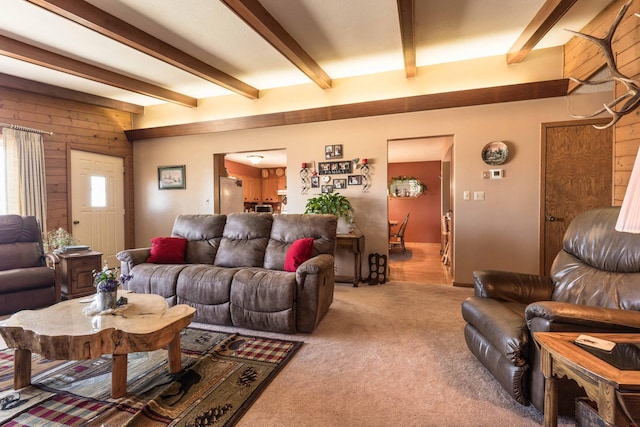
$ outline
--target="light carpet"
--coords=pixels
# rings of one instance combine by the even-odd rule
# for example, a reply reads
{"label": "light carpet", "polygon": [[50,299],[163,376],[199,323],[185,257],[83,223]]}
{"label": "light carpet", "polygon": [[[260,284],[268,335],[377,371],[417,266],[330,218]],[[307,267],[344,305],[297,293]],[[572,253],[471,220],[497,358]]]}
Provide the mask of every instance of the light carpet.
{"label": "light carpet", "polygon": [[[430,285],[401,282],[389,282],[378,286],[336,284],[334,301],[328,313],[313,333],[293,335],[270,334],[244,330],[238,331],[279,338],[303,340],[305,344],[239,422],[237,426],[373,426],[492,426],[539,426],[543,424],[543,415],[532,406],[522,406],[509,397],[488,372],[467,349],[463,335],[464,322],[460,310],[461,302],[473,293],[473,289],[439,285]],[[573,420],[560,418],[559,426],[574,426]],[[238,328],[221,328],[232,332]]]}

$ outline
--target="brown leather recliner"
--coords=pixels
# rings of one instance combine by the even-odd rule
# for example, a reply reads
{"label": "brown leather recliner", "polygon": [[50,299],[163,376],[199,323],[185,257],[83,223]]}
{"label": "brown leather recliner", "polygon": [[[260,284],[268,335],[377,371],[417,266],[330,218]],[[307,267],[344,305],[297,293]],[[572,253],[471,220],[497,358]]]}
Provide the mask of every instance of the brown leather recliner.
{"label": "brown leather recliner", "polygon": [[[621,233],[614,230],[619,211],[617,207],[590,210],[578,215],[568,227],[563,240],[563,249],[555,258],[549,277],[501,271],[474,271],[475,295],[462,303],[462,314],[465,321],[465,339],[470,350],[514,399],[526,406],[530,403],[543,412],[544,394],[544,377],[540,370],[539,351],[532,337],[532,332],[551,331],[570,331],[590,333],[603,332],[640,332],[640,234]],[[575,398],[585,394],[574,382],[563,378],[559,383],[559,395],[560,414],[573,415]]]}
{"label": "brown leather recliner", "polygon": [[58,257],[53,254],[44,254],[40,227],[35,217],[31,216],[7,215],[0,215],[0,315],[10,314],[21,310],[41,308],[54,304],[60,300],[60,286],[56,273],[55,267],[58,263]]}

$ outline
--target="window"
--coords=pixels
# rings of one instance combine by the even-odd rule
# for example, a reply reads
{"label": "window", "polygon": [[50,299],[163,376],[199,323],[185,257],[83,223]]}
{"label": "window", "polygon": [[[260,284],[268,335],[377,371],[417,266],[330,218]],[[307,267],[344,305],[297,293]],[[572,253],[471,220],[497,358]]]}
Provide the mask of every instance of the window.
{"label": "window", "polygon": [[90,183],[91,207],[107,207],[106,184],[106,177],[102,176],[91,176]]}

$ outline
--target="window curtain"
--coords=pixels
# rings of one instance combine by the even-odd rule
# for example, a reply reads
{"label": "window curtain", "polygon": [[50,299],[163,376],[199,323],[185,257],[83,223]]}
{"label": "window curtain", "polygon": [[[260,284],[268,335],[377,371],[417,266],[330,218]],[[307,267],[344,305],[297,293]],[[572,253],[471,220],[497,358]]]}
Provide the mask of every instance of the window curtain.
{"label": "window curtain", "polygon": [[42,134],[6,128],[2,128],[2,133],[5,149],[7,200],[7,212],[22,215],[31,215],[36,217],[41,225],[43,231],[46,231],[46,207],[47,203],[46,192],[44,149]]}

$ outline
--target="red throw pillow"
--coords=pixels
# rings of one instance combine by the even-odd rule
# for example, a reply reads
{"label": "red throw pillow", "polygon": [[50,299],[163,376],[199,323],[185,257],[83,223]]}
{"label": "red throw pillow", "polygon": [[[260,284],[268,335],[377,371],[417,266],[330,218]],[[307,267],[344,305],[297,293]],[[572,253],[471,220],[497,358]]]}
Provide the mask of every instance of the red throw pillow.
{"label": "red throw pillow", "polygon": [[152,245],[150,255],[147,260],[148,263],[165,264],[184,264],[185,262],[184,256],[188,239],[173,237],[158,237],[151,239]]}
{"label": "red throw pillow", "polygon": [[313,256],[313,246],[314,238],[302,238],[294,241],[287,251],[284,263],[284,271],[295,272],[300,265]]}

